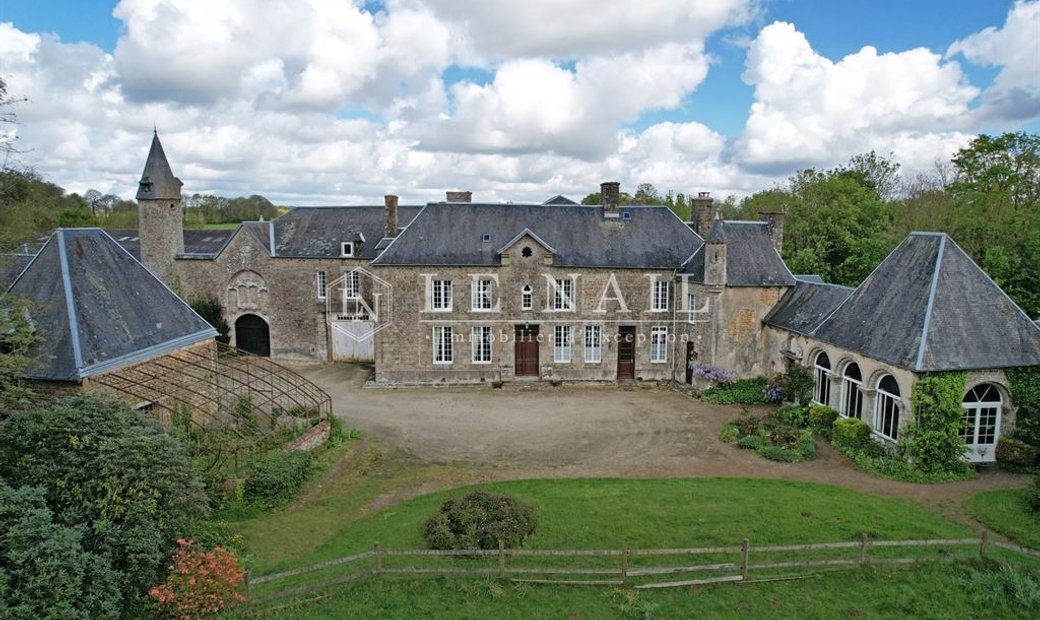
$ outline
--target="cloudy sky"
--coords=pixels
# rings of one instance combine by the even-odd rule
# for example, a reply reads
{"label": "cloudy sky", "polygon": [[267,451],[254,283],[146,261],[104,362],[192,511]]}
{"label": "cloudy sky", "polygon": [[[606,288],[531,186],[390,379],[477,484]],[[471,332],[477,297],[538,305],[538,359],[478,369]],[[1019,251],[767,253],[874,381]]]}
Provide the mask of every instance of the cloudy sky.
{"label": "cloudy sky", "polygon": [[380,2],[333,0],[90,0],[0,0],[0,73],[11,97],[29,100],[16,106],[21,161],[70,191],[98,190],[132,196],[155,125],[186,193],[261,194],[283,204],[346,204],[376,201],[390,191],[411,202],[441,199],[444,189],[470,189],[478,200],[541,200],[558,192],[580,199],[604,180],[619,180],[628,191],[645,181],[665,190],[743,195],[773,186],[801,167],[834,165],[871,149],[894,156],[908,171],[927,169],[980,132],[1040,129],[1040,1],[954,0],[384,0]]}

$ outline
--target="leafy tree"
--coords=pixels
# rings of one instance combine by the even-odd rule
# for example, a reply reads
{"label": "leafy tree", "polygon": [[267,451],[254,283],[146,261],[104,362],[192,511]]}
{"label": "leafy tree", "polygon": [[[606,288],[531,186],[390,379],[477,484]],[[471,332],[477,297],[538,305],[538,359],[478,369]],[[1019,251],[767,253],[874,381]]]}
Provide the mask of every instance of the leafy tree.
{"label": "leafy tree", "polygon": [[218,331],[217,341],[227,344],[229,340],[230,327],[225,318],[222,307],[218,299],[212,295],[207,296],[198,296],[191,299],[189,303],[193,310],[197,313]]}
{"label": "leafy tree", "polygon": [[82,530],[82,546],[104,556],[119,576],[124,614],[140,607],[148,587],[160,581],[163,565],[171,554],[176,537],[189,531],[209,510],[200,480],[183,447],[160,427],[149,415],[131,409],[113,396],[93,395],[62,399],[42,408],[13,414],[0,429],[0,475],[15,487],[28,485],[41,486],[46,504],[58,524]]}
{"label": "leafy tree", "polygon": [[0,298],[0,418],[8,411],[29,405],[32,392],[23,379],[24,371],[32,361],[28,354],[29,348],[40,339],[33,326],[29,313],[30,305],[28,301],[12,296],[6,295]]}
{"label": "leafy tree", "polygon": [[104,554],[84,547],[84,527],[70,526],[58,521],[46,503],[43,489],[36,487],[13,488],[0,478],[0,617],[15,619],[89,620],[96,618],[119,618],[121,610],[120,576],[112,570],[109,560]]}

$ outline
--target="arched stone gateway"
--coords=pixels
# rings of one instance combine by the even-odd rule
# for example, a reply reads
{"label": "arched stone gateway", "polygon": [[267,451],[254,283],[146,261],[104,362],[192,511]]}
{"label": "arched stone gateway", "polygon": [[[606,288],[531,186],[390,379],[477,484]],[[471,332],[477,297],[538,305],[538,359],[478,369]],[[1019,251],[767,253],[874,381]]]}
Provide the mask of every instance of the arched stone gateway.
{"label": "arched stone gateway", "polygon": [[270,331],[267,322],[262,318],[254,314],[244,314],[235,321],[235,347],[254,354],[266,357],[270,357]]}

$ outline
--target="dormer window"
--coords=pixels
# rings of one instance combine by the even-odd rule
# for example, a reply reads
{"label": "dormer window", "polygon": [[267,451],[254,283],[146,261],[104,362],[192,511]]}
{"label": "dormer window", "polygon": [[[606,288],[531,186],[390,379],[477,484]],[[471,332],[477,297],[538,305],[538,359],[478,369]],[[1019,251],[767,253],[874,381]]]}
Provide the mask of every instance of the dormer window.
{"label": "dormer window", "polygon": [[632,215],[630,211],[625,211],[621,213],[621,219],[626,221],[630,221],[632,219]]}
{"label": "dormer window", "polygon": [[353,257],[355,250],[355,246],[354,242],[341,242],[341,257]]}

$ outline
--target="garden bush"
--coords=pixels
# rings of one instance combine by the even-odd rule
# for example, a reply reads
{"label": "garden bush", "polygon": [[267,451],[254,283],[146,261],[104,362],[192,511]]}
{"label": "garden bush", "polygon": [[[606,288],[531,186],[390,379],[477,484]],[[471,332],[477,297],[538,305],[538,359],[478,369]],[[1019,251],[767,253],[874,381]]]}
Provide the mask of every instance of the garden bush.
{"label": "garden bush", "polygon": [[772,414],[773,418],[786,425],[797,427],[806,427],[808,423],[809,408],[798,405],[788,405],[780,408]]}
{"label": "garden bush", "polygon": [[867,423],[857,418],[839,418],[833,424],[833,442],[836,446],[855,449],[860,449],[870,441],[871,429]]}
{"label": "garden bush", "polygon": [[720,430],[719,435],[720,440],[726,443],[732,443],[740,438],[740,433],[738,428],[734,421],[729,421],[724,424]]}
{"label": "garden bush", "polygon": [[757,434],[762,427],[762,421],[760,417],[750,415],[746,412],[732,422],[738,430],[739,437],[745,437]]}
{"label": "garden bush", "polygon": [[757,451],[760,455],[768,459],[779,462],[792,462],[796,460],[796,456],[793,450],[781,446],[771,445],[762,445]]}
{"label": "garden bush", "polygon": [[787,372],[779,377],[777,382],[781,389],[784,399],[799,405],[805,405],[811,397],[814,386],[814,379],[812,374],[809,369],[797,364],[791,366]]}
{"label": "garden bush", "polygon": [[1033,485],[1026,490],[1026,502],[1029,508],[1040,517],[1040,476],[1037,476],[1034,480]]}
{"label": "garden bush", "polygon": [[751,435],[740,438],[736,443],[737,447],[742,449],[757,450],[763,445],[763,441],[761,437],[757,435]]}
{"label": "garden bush", "polygon": [[719,384],[704,391],[701,396],[705,401],[717,404],[740,404],[744,405],[767,404],[768,402],[765,392],[767,381],[764,377],[752,379],[743,379],[724,384]]}
{"label": "garden bush", "polygon": [[1015,471],[1029,470],[1037,464],[1038,450],[1021,439],[1009,437],[1000,437],[996,449],[996,460],[1003,468]]}
{"label": "garden bush", "polygon": [[243,582],[245,574],[240,568],[236,556],[219,546],[210,551],[192,549],[193,542],[178,538],[179,550],[174,557],[165,582],[148,590],[155,607],[161,613],[178,618],[203,618],[235,605],[245,598],[237,590]]}
{"label": "garden bush", "polygon": [[295,495],[307,479],[313,458],[309,452],[301,451],[293,451],[286,453],[280,453],[258,464],[244,484],[243,496],[249,503],[264,507],[273,507],[285,502]]}
{"label": "garden bush", "polygon": [[474,491],[461,498],[454,497],[445,499],[440,508],[425,521],[423,528],[423,538],[430,549],[497,549],[500,539],[507,548],[518,548],[535,530],[537,525],[533,506],[521,503],[508,495],[495,495],[482,491]]}
{"label": "garden bush", "polygon": [[808,418],[808,425],[814,432],[829,438],[833,435],[833,426],[838,417],[838,412],[832,408],[824,405],[814,405],[809,409]]}

